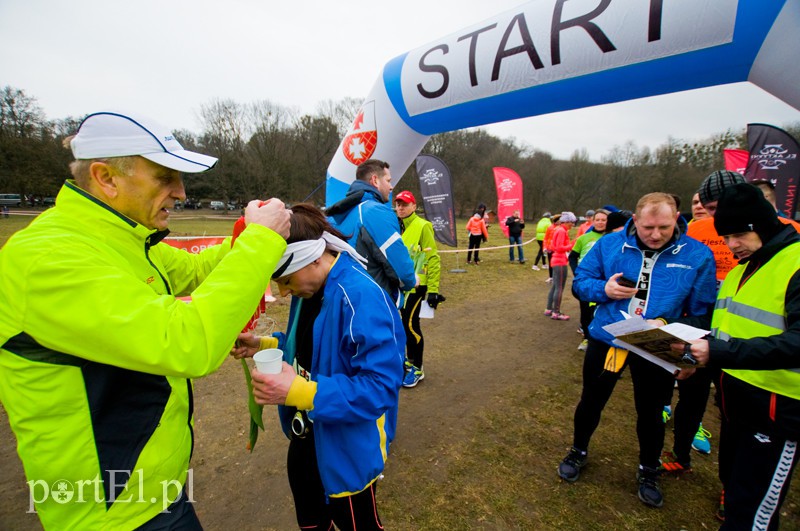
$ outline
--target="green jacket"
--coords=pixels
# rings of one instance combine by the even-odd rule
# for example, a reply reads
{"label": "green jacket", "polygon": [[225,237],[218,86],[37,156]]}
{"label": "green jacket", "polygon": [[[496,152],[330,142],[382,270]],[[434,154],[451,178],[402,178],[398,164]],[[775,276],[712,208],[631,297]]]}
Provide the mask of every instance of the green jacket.
{"label": "green jacket", "polygon": [[[441,265],[432,224],[428,221],[420,217],[415,212],[406,218],[400,220],[403,227],[402,240],[408,249],[414,263],[420,286],[427,286],[428,293],[439,293]],[[414,292],[413,288],[410,292]]]}
{"label": "green jacket", "polygon": [[536,239],[539,241],[543,241],[545,236],[546,230],[552,223],[551,219],[547,217],[543,217],[538,221],[536,229]]}
{"label": "green jacket", "polygon": [[[748,339],[770,337],[785,333],[787,329],[787,320],[785,302],[789,281],[800,268],[800,243],[794,243],[781,250],[755,272],[744,284],[740,285],[747,264],[739,264],[730,271],[720,289],[712,319],[712,332],[717,339],[729,340],[733,338]],[[756,387],[800,401],[800,366],[791,369],[755,370],[724,368],[723,371]]]}
{"label": "green jacket", "polygon": [[[158,242],[164,235],[135,223],[68,181],[59,193],[55,207],[40,215],[25,229],[12,236],[0,252],[0,400],[6,409],[40,520],[46,529],[133,529],[154,517],[176,497],[186,479],[193,443],[192,380],[218,369],[267,288],[270,276],[286,245],[279,235],[263,226],[249,225],[231,250],[229,240],[196,256]],[[192,294],[188,303],[175,297]]]}

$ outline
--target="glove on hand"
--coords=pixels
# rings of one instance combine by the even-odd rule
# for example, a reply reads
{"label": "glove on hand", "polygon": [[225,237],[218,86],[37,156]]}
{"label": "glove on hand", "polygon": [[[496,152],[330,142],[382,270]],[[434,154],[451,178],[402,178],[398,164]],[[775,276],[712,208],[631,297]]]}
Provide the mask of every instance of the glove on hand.
{"label": "glove on hand", "polygon": [[437,293],[429,293],[427,297],[427,303],[431,308],[436,309],[439,303],[445,301],[446,299],[445,297]]}

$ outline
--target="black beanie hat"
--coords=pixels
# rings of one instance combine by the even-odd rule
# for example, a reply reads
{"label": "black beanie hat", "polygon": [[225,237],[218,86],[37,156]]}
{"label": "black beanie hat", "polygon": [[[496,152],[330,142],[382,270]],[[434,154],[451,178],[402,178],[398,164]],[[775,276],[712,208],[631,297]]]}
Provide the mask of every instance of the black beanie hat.
{"label": "black beanie hat", "polygon": [[732,185],[746,182],[744,176],[738,173],[725,170],[720,170],[714,172],[707,176],[701,184],[697,192],[699,196],[700,202],[704,205],[718,200],[723,189]]}
{"label": "black beanie hat", "polygon": [[775,209],[765,198],[761,190],[751,184],[741,183],[724,188],[718,200],[717,209],[714,216],[714,225],[717,233],[721,236],[755,231],[764,244],[769,241],[780,229],[783,225],[778,219]]}
{"label": "black beanie hat", "polygon": [[624,226],[626,222],[630,219],[632,215],[630,211],[622,210],[617,210],[619,211],[612,212],[608,215],[605,233],[610,233],[616,229]]}

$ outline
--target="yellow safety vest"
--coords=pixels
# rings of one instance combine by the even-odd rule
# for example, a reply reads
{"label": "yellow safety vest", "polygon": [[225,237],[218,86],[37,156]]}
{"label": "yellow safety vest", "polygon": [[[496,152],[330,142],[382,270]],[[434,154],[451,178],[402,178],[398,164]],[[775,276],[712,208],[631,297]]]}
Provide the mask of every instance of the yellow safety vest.
{"label": "yellow safety vest", "polygon": [[[786,289],[791,278],[800,268],[800,243],[794,243],[781,250],[771,259],[754,273],[739,290],[739,285],[746,266],[742,264],[735,267],[729,272],[719,292],[712,320],[712,333],[717,339],[728,340],[732,338],[745,339],[778,335],[786,330],[785,301]],[[724,369],[725,372],[752,385],[774,393],[800,400],[800,368],[793,369],[763,370]]]}

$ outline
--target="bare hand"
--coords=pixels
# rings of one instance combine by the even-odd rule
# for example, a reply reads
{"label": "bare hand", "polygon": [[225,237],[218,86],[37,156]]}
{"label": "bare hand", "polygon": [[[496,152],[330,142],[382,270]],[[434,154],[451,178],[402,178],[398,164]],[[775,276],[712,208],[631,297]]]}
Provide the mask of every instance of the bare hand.
{"label": "bare hand", "polygon": [[250,358],[260,349],[260,337],[256,336],[250,332],[244,332],[239,334],[233,348],[231,349],[230,353],[235,359]]}
{"label": "bare hand", "polygon": [[665,324],[662,320],[658,319],[647,319],[646,322],[647,323],[655,327],[660,327],[665,325]]}
{"label": "bare hand", "polygon": [[636,295],[638,288],[634,287],[626,287],[617,283],[617,279],[623,276],[623,273],[618,273],[611,276],[607,282],[604,289],[607,296],[613,300],[629,299]]}
{"label": "bare hand", "polygon": [[255,223],[266,227],[281,235],[284,239],[289,236],[290,224],[290,216],[291,212],[286,209],[284,203],[275,197],[264,202],[256,200],[250,201],[245,210],[245,224]]}
{"label": "bare hand", "polygon": [[685,368],[680,369],[678,373],[674,376],[678,380],[684,380],[690,377],[695,373],[697,369],[693,367]]}
{"label": "bare hand", "polygon": [[289,390],[295,378],[296,374],[293,368],[284,361],[282,367],[282,372],[278,374],[265,374],[260,372],[255,368],[251,369],[251,373],[253,388],[253,393],[256,403],[262,405],[284,405]]}

